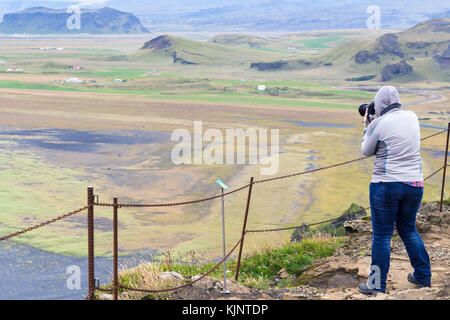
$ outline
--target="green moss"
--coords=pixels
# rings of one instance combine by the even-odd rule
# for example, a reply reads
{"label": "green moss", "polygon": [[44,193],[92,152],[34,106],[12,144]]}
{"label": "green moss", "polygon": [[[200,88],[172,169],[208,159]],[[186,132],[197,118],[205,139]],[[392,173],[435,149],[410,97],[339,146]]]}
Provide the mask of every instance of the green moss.
{"label": "green moss", "polygon": [[300,274],[317,259],[326,257],[332,255],[337,247],[342,246],[342,239],[338,238],[331,238],[329,239],[306,239],[297,243],[290,243],[279,248],[265,251],[245,258],[242,262],[240,274],[243,279],[248,278],[258,278],[273,279],[281,269],[285,269],[290,275],[297,276]]}
{"label": "green moss", "polygon": [[[303,285],[307,285],[313,278],[313,276],[311,274],[303,273],[297,277],[297,282],[296,280],[295,285],[299,285],[297,286]],[[311,270],[314,270],[315,268],[316,267],[312,267]]]}

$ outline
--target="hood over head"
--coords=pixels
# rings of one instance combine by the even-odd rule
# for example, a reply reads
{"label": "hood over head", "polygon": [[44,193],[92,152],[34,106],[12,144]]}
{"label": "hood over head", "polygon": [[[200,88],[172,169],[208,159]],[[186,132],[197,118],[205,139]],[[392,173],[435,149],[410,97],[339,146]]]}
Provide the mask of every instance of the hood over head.
{"label": "hood over head", "polygon": [[401,104],[401,103],[398,91],[395,87],[391,86],[382,86],[378,91],[374,99],[375,112],[378,118],[382,113],[383,111],[384,110],[393,104]]}

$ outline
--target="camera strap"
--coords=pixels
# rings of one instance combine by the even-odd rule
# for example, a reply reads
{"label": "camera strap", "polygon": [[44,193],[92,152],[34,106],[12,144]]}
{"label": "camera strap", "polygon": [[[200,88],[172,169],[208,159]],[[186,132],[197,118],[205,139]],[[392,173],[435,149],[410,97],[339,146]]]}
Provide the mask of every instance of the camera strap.
{"label": "camera strap", "polygon": [[380,115],[381,116],[392,110],[397,108],[401,108],[401,104],[397,103],[395,103],[390,105],[381,112]]}

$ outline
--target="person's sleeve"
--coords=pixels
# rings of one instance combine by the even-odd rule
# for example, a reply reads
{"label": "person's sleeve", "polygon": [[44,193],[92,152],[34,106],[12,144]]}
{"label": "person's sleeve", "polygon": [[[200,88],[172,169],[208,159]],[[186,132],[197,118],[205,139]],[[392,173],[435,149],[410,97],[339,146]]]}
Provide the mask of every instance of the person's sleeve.
{"label": "person's sleeve", "polygon": [[376,154],[379,138],[379,128],[377,128],[379,121],[373,121],[364,131],[364,135],[362,141],[361,149],[362,153],[366,156],[371,156]]}

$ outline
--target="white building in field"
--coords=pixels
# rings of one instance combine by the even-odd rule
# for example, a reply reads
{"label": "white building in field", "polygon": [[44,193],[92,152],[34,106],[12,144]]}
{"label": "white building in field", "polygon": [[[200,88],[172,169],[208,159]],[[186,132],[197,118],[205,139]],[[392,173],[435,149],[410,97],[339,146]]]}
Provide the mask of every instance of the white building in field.
{"label": "white building in field", "polygon": [[83,80],[81,80],[78,78],[72,77],[68,77],[70,78],[67,78],[63,81],[66,83],[83,83]]}
{"label": "white building in field", "polygon": [[258,85],[257,88],[257,90],[261,91],[265,91],[266,90],[266,86],[264,85]]}
{"label": "white building in field", "polygon": [[11,68],[10,68],[5,71],[9,72],[23,72],[23,69]]}
{"label": "white building in field", "polygon": [[60,51],[64,50],[64,48],[50,47],[41,47],[40,50],[43,51]]}

